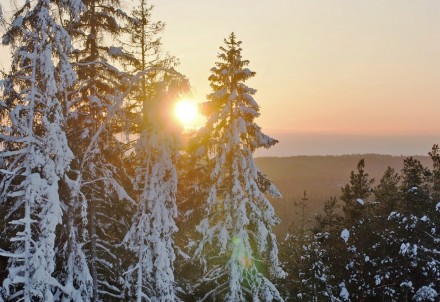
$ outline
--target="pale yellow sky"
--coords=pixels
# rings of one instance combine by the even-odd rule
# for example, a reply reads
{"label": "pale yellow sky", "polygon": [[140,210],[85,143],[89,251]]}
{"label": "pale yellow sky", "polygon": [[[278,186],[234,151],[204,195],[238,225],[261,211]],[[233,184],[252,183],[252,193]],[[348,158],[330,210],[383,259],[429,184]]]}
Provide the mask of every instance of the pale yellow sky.
{"label": "pale yellow sky", "polygon": [[[260,153],[264,155],[323,154],[373,152],[400,154],[427,153],[431,144],[440,142],[440,0],[274,0],[268,1],[252,0],[151,0],[155,7],[152,17],[167,23],[163,41],[165,50],[181,59],[179,70],[188,77],[192,85],[195,99],[201,102],[209,91],[208,77],[224,38],[234,31],[243,43],[243,57],[251,61],[250,68],[258,73],[248,84],[259,91],[255,97],[261,108],[261,116],[257,121],[268,134],[280,135],[284,138],[272,153]],[[316,142],[309,142],[317,151],[295,148],[295,138],[309,134],[311,138],[316,137]],[[341,144],[348,140],[347,148],[336,149],[331,146],[331,136],[347,139],[334,139]],[[370,137],[371,143],[366,147],[355,148],[361,145],[362,137]],[[420,143],[420,137],[426,137],[426,143]],[[394,143],[392,138],[400,139],[402,143]],[[308,143],[298,138],[298,143]]]}

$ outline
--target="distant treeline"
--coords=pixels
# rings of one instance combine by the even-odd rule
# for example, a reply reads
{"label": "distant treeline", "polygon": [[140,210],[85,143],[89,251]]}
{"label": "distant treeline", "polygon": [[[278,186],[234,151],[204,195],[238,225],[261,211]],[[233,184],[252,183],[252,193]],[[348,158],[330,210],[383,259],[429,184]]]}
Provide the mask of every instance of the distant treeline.
{"label": "distant treeline", "polygon": [[[338,198],[341,194],[341,188],[350,180],[350,173],[361,159],[364,159],[366,165],[365,169],[376,182],[380,179],[388,166],[398,171],[403,170],[403,160],[407,157],[403,156],[397,156],[374,154],[356,154],[354,155],[328,156],[303,156],[281,157],[264,157],[256,158],[256,162],[258,166],[277,186],[283,195],[283,199],[273,199],[272,203],[281,222],[275,229],[278,236],[283,236],[287,231],[289,227],[295,220],[295,202],[300,201],[303,196],[304,191],[307,191],[308,201],[308,208],[306,214],[306,219],[309,220],[309,224],[313,222],[315,215],[321,212],[325,201],[330,195]],[[415,156],[414,158],[418,160],[426,167],[431,167],[432,163],[429,156]]]}

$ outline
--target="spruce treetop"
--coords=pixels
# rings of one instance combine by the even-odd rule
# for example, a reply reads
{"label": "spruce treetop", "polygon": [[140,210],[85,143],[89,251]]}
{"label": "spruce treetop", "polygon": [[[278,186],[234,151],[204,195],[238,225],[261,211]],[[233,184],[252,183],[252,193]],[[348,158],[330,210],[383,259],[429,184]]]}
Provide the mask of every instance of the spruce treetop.
{"label": "spruce treetop", "polygon": [[[245,82],[257,74],[248,68],[249,60],[242,59],[241,52],[241,41],[237,40],[235,34],[231,33],[228,39],[224,39],[225,46],[220,47],[220,52],[217,56],[219,60],[211,70],[212,73],[209,78],[210,84],[213,92],[207,96],[208,101],[202,104],[201,112],[208,117],[207,125],[202,129],[201,133],[209,136],[205,142],[207,144],[214,141],[220,137],[225,135],[229,137],[230,144],[246,146],[252,154],[259,147],[269,148],[279,142],[262,133],[261,129],[254,121],[260,114],[260,108],[253,96],[256,92],[256,90],[245,85]],[[208,135],[209,129],[213,130]]]}

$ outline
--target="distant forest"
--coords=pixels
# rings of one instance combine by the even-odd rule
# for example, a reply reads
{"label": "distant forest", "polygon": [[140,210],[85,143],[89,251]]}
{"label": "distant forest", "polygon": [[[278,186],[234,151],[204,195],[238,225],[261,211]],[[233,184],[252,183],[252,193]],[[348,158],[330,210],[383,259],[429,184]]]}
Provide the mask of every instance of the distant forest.
{"label": "distant forest", "polygon": [[[392,168],[396,171],[401,171],[403,168],[405,156],[397,156],[374,154],[355,154],[356,155],[324,156],[303,156],[281,157],[261,157],[254,159],[258,166],[274,183],[282,193],[284,197],[271,200],[278,216],[281,220],[280,224],[273,229],[281,240],[288,230],[289,226],[297,220],[298,212],[295,206],[303,197],[304,191],[307,191],[307,205],[306,218],[310,227],[314,222],[314,217],[319,213],[323,211],[324,202],[331,196],[339,198],[341,194],[341,188],[350,181],[350,173],[361,159],[365,160],[366,170],[374,180],[376,185],[384,173],[388,166]],[[432,162],[429,156],[415,156],[414,158],[418,160],[426,167],[432,167]]]}

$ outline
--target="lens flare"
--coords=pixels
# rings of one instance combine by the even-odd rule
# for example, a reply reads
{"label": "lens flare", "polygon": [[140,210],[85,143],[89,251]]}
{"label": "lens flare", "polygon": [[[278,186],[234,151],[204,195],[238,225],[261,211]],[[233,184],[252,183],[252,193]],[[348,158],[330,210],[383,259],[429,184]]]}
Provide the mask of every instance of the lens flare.
{"label": "lens flare", "polygon": [[186,99],[184,99],[176,103],[174,110],[174,114],[177,120],[181,123],[184,128],[189,128],[194,127],[194,125],[199,115],[198,108],[197,104],[192,100]]}
{"label": "lens flare", "polygon": [[235,236],[233,236],[232,240],[234,257],[242,267],[242,268],[246,270],[250,268],[253,264],[253,261],[250,255],[247,250],[246,250],[242,241],[239,237]]}

